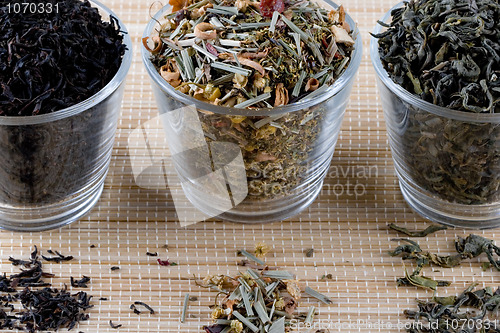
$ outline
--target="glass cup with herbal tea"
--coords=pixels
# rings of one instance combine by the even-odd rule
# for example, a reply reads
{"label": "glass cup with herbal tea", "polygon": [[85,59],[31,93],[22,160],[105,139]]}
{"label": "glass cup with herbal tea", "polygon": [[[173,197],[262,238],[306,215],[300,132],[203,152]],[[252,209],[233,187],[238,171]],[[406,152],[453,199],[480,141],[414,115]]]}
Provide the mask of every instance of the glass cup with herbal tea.
{"label": "glass cup with herbal tea", "polygon": [[143,36],[143,60],[153,83],[153,88],[168,140],[173,162],[181,180],[184,193],[197,209],[210,215],[233,221],[255,223],[281,220],[296,214],[310,205],[319,193],[334,150],[353,81],[361,60],[361,40],[354,21],[345,13],[344,8],[328,1],[226,0],[173,1],[161,9],[148,24]]}
{"label": "glass cup with herbal tea", "polygon": [[383,17],[375,29],[371,43],[371,58],[376,71],[389,140],[396,171],[403,195],[410,206],[421,215],[434,221],[455,226],[482,228],[496,227],[500,225],[500,29],[500,6],[498,1],[477,0],[472,2],[465,0],[446,2],[435,0],[419,0],[397,5]]}
{"label": "glass cup with herbal tea", "polygon": [[131,63],[131,41],[123,24],[115,14],[97,1],[68,0],[63,2],[54,0],[46,1],[34,10],[30,6],[22,10],[22,2],[17,0],[0,4],[0,26],[4,27],[0,40],[0,228],[21,231],[36,231],[58,227],[76,220],[90,210],[100,197],[110,160],[126,75]]}

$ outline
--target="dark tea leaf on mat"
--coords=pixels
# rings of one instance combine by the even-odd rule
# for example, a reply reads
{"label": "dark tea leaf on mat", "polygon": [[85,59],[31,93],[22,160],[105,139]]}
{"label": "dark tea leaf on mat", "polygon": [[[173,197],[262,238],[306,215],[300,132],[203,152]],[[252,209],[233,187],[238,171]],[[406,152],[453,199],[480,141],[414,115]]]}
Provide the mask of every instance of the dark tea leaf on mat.
{"label": "dark tea leaf on mat", "polygon": [[421,231],[411,231],[406,228],[397,225],[393,223],[392,223],[387,226],[391,229],[404,234],[410,237],[425,237],[428,235],[441,230],[446,230],[447,228],[446,226],[433,224],[429,226],[425,229]]}

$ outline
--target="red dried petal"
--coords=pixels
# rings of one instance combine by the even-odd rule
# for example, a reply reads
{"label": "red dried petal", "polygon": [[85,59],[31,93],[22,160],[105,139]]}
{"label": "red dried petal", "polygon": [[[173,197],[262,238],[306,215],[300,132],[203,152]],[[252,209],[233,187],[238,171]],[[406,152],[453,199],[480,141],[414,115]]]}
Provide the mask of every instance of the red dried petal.
{"label": "red dried petal", "polygon": [[176,266],[177,264],[177,263],[169,261],[171,260],[169,259],[165,260],[157,259],[158,264],[161,266]]}
{"label": "red dried petal", "polygon": [[285,5],[283,1],[284,0],[275,0],[274,5],[274,10],[280,13],[284,13],[283,12],[285,8]]}
{"label": "red dried petal", "polygon": [[281,13],[284,11],[285,7],[283,0],[261,0],[260,3],[260,9],[261,15],[268,18],[272,17],[274,11]]}
{"label": "red dried petal", "polygon": [[207,51],[215,56],[218,56],[219,54],[218,52],[212,44],[208,43],[206,45]]}

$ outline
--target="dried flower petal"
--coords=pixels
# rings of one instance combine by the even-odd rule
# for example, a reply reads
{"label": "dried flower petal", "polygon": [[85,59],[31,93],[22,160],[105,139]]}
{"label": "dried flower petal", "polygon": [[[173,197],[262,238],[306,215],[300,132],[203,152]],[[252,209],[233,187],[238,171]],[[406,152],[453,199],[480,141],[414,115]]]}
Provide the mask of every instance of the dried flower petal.
{"label": "dried flower petal", "polygon": [[241,57],[251,59],[259,59],[267,57],[269,50],[267,47],[264,51],[258,52],[244,52],[240,54]]}
{"label": "dried flower petal", "polygon": [[276,160],[276,157],[273,155],[269,154],[265,152],[259,152],[256,157],[255,160],[257,162],[274,161]]}
{"label": "dried flower petal", "polygon": [[169,0],[169,4],[173,7],[172,10],[172,12],[176,12],[182,9],[186,6],[187,2],[187,0]]}
{"label": "dried flower petal", "polygon": [[157,54],[161,49],[163,44],[161,40],[158,36],[154,36],[150,39],[152,39],[154,43],[154,49],[151,49],[148,44],[148,39],[150,38],[146,37],[142,38],[142,41],[143,45],[146,49],[147,50],[153,54]]}
{"label": "dried flower petal", "polygon": [[265,75],[265,71],[263,67],[258,63],[252,60],[239,56],[238,55],[238,60],[241,64],[252,68],[259,72],[263,77]]}
{"label": "dried flower petal", "polygon": [[[259,258],[263,258],[270,251],[270,247],[267,244],[263,242],[259,242],[255,244],[255,252],[254,250],[255,255]],[[270,154],[263,153],[266,154],[268,158],[273,158],[270,160],[275,160],[276,158],[276,157]]]}
{"label": "dried flower petal", "polygon": [[260,3],[260,9],[261,15],[268,18],[272,17],[274,11],[276,11],[280,13],[283,13],[285,6],[283,0],[261,0]]}
{"label": "dried flower petal", "polygon": [[336,43],[342,43],[348,46],[352,46],[355,42],[349,34],[344,28],[336,26],[337,25],[331,25],[331,30],[335,38]]}
{"label": "dried flower petal", "polygon": [[216,56],[220,55],[219,54],[219,53],[212,44],[208,43],[206,43],[206,45],[207,51]]}
{"label": "dried flower petal", "polygon": [[284,308],[285,312],[291,315],[292,315],[295,310],[297,306],[297,302],[292,298],[291,297],[287,297],[285,300],[285,306]]}
{"label": "dried flower petal", "polygon": [[255,135],[257,139],[270,139],[276,132],[276,127],[272,126],[268,124],[258,129]]}
{"label": "dried flower petal", "polygon": [[160,73],[163,78],[171,85],[175,88],[179,86],[181,82],[180,77],[180,73],[178,68],[175,59],[167,59],[167,64],[161,67],[160,69]]}
{"label": "dried flower petal", "polygon": [[235,83],[234,87],[239,89],[243,88],[247,85],[248,81],[248,76],[246,76],[239,74],[235,74],[232,81]]}
{"label": "dried flower petal", "polygon": [[299,284],[299,280],[297,279],[293,279],[295,280],[283,280],[283,282],[285,282],[287,289],[288,293],[296,300],[299,300],[301,297],[301,290]]}
{"label": "dried flower petal", "polygon": [[218,54],[218,58],[224,60],[233,60],[234,62],[234,58],[233,54],[225,52],[224,53],[220,53]]}
{"label": "dried flower petal", "polygon": [[276,86],[276,92],[275,90],[276,95],[274,105],[275,107],[279,106],[286,105],[288,104],[289,100],[288,90],[285,88],[283,83],[278,83]]}
{"label": "dried flower petal", "polygon": [[213,4],[211,3],[209,3],[199,8],[196,8],[191,11],[190,17],[195,20],[199,18],[205,14],[208,7],[209,8],[213,8]]}
{"label": "dried flower petal", "polygon": [[311,91],[315,91],[319,86],[319,82],[318,80],[314,78],[310,78],[307,82],[306,84],[305,91],[307,92]]}
{"label": "dried flower petal", "polygon": [[225,316],[225,313],[223,309],[219,307],[216,307],[212,310],[211,317],[213,320],[221,318]]}
{"label": "dried flower petal", "polygon": [[203,40],[211,40],[216,38],[217,37],[217,33],[214,26],[211,24],[206,22],[202,22],[197,24],[194,28],[194,32],[195,36]]}
{"label": "dried flower petal", "polygon": [[241,333],[243,330],[243,323],[238,320],[232,320],[230,324],[231,332],[237,333]]}
{"label": "dried flower petal", "polygon": [[243,13],[246,12],[246,11],[248,4],[247,0],[236,0],[235,5],[235,6],[238,10],[238,11]]}

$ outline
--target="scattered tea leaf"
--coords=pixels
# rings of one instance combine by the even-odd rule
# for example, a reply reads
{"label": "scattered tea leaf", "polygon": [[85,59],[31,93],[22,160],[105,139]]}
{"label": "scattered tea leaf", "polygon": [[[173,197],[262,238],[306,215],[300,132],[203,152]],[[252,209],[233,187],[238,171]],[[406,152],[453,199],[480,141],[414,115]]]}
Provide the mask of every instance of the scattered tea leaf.
{"label": "scattered tea leaf", "polygon": [[48,250],[47,252],[50,254],[55,255],[57,256],[51,257],[41,256],[44,260],[48,261],[52,261],[58,263],[62,262],[63,261],[69,261],[73,259],[74,259],[74,257],[70,255],[69,256],[65,256],[61,254],[57,251]]}
{"label": "scattered tea leaf", "polygon": [[[28,260],[9,258],[13,265],[20,265],[25,268],[19,273],[7,277],[6,274],[0,275],[0,290],[7,295],[0,295],[0,329],[19,330],[31,332],[50,331],[66,328],[71,331],[80,321],[88,320],[88,314],[84,312],[93,306],[89,303],[92,297],[82,291],[72,294],[67,291],[66,285],[61,289],[50,288],[51,284],[42,279],[55,276],[43,271],[38,250],[36,245]],[[81,286],[88,282],[84,279]],[[29,289],[32,287],[44,287],[35,289]],[[19,302],[19,305],[14,306],[14,302]],[[9,308],[9,315],[4,311]],[[16,290],[22,288],[21,292]]]}
{"label": "scattered tea leaf", "polygon": [[411,231],[406,228],[397,225],[393,223],[392,223],[388,225],[390,229],[391,229],[404,234],[411,237],[425,237],[430,234],[441,230],[446,230],[447,228],[446,226],[433,224],[429,226],[425,229],[421,231]]}
{"label": "scattered tea leaf", "polygon": [[148,310],[150,314],[154,314],[155,312],[149,305],[141,301],[136,301],[135,300],[134,305],[138,305],[142,306]]}
{"label": "scattered tea leaf", "polygon": [[313,256],[314,252],[314,250],[315,249],[312,248],[304,250],[305,256],[309,258]]}
{"label": "scattered tea leaf", "polygon": [[190,297],[188,293],[186,293],[184,299],[182,311],[181,316],[181,323],[184,323],[185,321],[187,310],[190,299]]}
{"label": "scattered tea leaf", "polygon": [[[301,298],[301,290],[300,283],[292,273],[283,270],[269,271],[265,269],[261,272],[257,272],[249,268],[246,272],[240,272],[235,278],[224,275],[210,275],[204,278],[202,282],[194,281],[199,286],[212,289],[225,296],[216,298],[216,303],[211,306],[211,316],[214,321],[214,325],[202,327],[208,333],[223,333],[236,332],[245,333],[254,332],[285,333],[285,322],[288,327],[288,321],[293,319],[304,323],[312,324],[315,308],[309,316],[296,313],[298,302]],[[329,298],[307,287],[305,291],[328,305],[332,302]]]}
{"label": "scattered tea leaf", "polygon": [[[496,318],[498,309],[500,304],[500,288],[495,291],[488,287],[479,290],[473,291],[476,285],[473,284],[460,294],[456,296],[438,297],[434,296],[430,301],[417,300],[418,306],[418,310],[405,310],[404,313],[407,319],[415,320],[413,323],[404,323],[408,333],[437,332],[455,333],[466,332],[494,332],[499,331],[494,328],[498,323]],[[493,329],[485,328],[483,324],[490,322]],[[465,323],[465,327],[461,324],[457,325],[457,323]]]}
{"label": "scattered tea leaf", "polygon": [[76,280],[72,277],[70,277],[71,286],[74,287],[84,288],[88,288],[88,287],[87,283],[90,282],[91,279],[87,276],[84,275],[80,280]]}
{"label": "scattered tea leaf", "polygon": [[118,329],[119,328],[123,326],[120,324],[114,324],[111,319],[109,322],[110,327],[114,329]]}
{"label": "scattered tea leaf", "polygon": [[305,293],[319,300],[325,304],[332,304],[333,302],[326,296],[322,294],[307,286],[305,289]]}
{"label": "scattered tea leaf", "polygon": [[265,262],[253,255],[245,250],[240,250],[237,252],[244,256],[260,265],[265,266]]}
{"label": "scattered tea leaf", "polygon": [[457,252],[465,258],[473,258],[478,256],[485,252],[491,265],[500,271],[500,260],[495,260],[495,255],[500,257],[500,248],[495,245],[493,241],[477,235],[470,234],[466,239],[459,237],[455,244]]}

